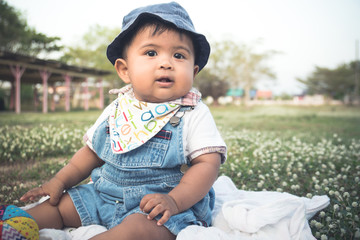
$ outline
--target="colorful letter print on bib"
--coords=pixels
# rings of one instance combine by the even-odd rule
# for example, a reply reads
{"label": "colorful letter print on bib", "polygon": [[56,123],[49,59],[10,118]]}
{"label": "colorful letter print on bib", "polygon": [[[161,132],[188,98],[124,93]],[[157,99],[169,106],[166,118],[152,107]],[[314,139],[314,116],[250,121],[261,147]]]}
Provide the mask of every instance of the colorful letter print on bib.
{"label": "colorful letter print on bib", "polygon": [[109,125],[112,151],[115,153],[125,153],[134,149],[145,143],[159,132],[169,121],[172,116],[180,109],[180,105],[169,103],[151,103],[139,101],[125,94],[120,94],[116,102],[109,118]]}

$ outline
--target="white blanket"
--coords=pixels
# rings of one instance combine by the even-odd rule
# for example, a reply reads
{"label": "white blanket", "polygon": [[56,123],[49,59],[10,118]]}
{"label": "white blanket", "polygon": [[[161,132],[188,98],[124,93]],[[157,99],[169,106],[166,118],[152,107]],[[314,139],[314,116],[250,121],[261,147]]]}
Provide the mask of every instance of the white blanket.
{"label": "white blanket", "polygon": [[[314,239],[307,221],[319,211],[329,205],[329,198],[326,196],[315,196],[311,199],[295,196],[288,193],[270,192],[257,192],[238,190],[229,177],[222,176],[217,179],[214,185],[216,196],[215,207],[213,213],[213,226],[207,228],[199,226],[190,226],[182,230],[177,237],[177,240],[246,240],[254,239],[269,240],[275,239],[280,240],[296,239],[303,240],[312,240]],[[63,230],[47,229],[40,230],[40,240],[81,240],[88,239],[106,230],[105,227],[97,225],[76,228],[68,228]],[[24,208],[29,208],[34,205],[29,205]]]}

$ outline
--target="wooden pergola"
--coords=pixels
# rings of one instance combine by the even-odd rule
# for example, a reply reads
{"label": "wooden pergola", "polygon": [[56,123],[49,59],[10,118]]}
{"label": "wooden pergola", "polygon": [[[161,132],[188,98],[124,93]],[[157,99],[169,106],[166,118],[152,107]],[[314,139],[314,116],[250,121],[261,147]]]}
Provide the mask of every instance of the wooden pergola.
{"label": "wooden pergola", "polygon": [[[103,77],[112,74],[112,72],[98,69],[73,66],[65,64],[61,62],[53,60],[46,60],[28,56],[12,53],[5,51],[0,51],[0,80],[5,81],[9,81],[11,84],[10,109],[15,105],[15,113],[21,113],[21,104],[20,93],[21,83],[39,84],[43,84],[43,102],[42,109],[43,113],[48,113],[48,86],[53,85],[57,82],[65,82],[66,91],[65,94],[65,110],[70,112],[70,87],[72,82],[84,82],[84,94],[88,94],[88,78],[92,77],[98,80],[98,84],[100,99],[100,108],[103,108],[104,104],[103,85]],[[88,102],[88,98],[85,98],[84,109],[88,110],[89,106]]]}

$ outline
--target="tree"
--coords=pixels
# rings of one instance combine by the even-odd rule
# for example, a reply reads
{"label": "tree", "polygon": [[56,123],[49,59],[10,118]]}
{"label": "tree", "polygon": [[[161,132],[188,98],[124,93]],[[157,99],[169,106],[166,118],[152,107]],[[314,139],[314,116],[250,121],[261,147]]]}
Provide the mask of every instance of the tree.
{"label": "tree", "polygon": [[268,51],[261,53],[256,53],[254,47],[245,45],[246,44],[239,45],[231,40],[227,40],[220,42],[216,42],[212,44],[212,53],[210,57],[209,65],[208,65],[210,72],[217,76],[221,76],[222,79],[226,79],[232,87],[242,87],[245,91],[245,105],[250,98],[250,89],[254,87],[257,81],[263,76],[268,77],[271,79],[275,78],[275,74],[271,70],[271,69],[264,64],[266,60],[273,56],[276,52],[274,51]]}
{"label": "tree", "polygon": [[218,98],[225,95],[229,87],[228,82],[224,81],[224,79],[220,79],[217,75],[213,74],[206,68],[204,68],[199,74],[196,78],[195,83],[194,81],[194,86],[198,88],[202,94],[203,97],[207,97],[210,96],[214,98],[214,101],[216,105],[218,101]]}
{"label": "tree", "polygon": [[61,57],[61,61],[63,61],[69,64],[83,66],[105,70],[113,71],[115,73],[105,78],[107,81],[112,83],[114,87],[115,86],[122,86],[122,81],[120,81],[115,71],[113,65],[109,61],[106,56],[106,50],[109,43],[119,34],[120,30],[119,28],[112,29],[98,25],[93,26],[87,31],[79,42],[79,44],[75,46],[70,46],[65,48],[65,54]]}
{"label": "tree", "polygon": [[336,69],[332,69],[321,67],[316,66],[314,71],[306,79],[302,79],[298,78],[297,80],[302,83],[307,87],[306,92],[309,94],[322,94],[333,99],[337,99],[344,100],[345,96],[349,97],[350,103],[352,102],[354,94],[355,82],[354,80],[355,78],[356,62],[354,61],[347,64],[341,64]]}
{"label": "tree", "polygon": [[61,50],[61,46],[57,45],[57,41],[61,39],[58,37],[49,37],[42,33],[39,33],[34,29],[28,26],[26,21],[16,9],[6,3],[4,0],[0,0],[0,50],[6,51],[33,56],[37,56],[41,53],[48,53]]}

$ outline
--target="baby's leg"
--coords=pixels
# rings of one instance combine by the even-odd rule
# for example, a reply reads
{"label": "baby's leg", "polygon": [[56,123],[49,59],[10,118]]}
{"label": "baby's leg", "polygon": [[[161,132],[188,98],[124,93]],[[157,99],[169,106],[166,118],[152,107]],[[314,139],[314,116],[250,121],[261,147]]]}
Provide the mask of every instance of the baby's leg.
{"label": "baby's leg", "polygon": [[146,240],[172,240],[176,238],[166,227],[162,226],[157,226],[156,220],[148,220],[146,216],[142,214],[138,213],[137,214],[133,214],[125,218],[122,223],[107,231],[92,238],[92,240],[110,240],[114,239],[119,240],[139,240],[137,239]]}
{"label": "baby's leg", "polygon": [[52,228],[61,229],[65,227],[77,227],[81,226],[81,222],[80,218],[70,197],[66,192],[61,198],[58,205],[54,206],[49,203],[49,201],[46,201],[38,205],[33,208],[27,210],[28,213],[34,218],[40,229],[47,228]]}

